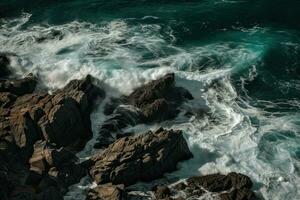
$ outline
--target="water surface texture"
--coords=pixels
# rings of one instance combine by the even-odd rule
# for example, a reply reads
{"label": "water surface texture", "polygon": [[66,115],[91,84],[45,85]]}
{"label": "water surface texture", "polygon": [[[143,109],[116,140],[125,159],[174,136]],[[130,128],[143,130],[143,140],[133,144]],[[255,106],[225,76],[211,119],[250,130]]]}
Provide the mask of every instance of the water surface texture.
{"label": "water surface texture", "polygon": [[[174,71],[178,83],[191,91],[195,99],[185,104],[186,109],[193,110],[194,115],[190,117],[180,115],[174,120],[150,126],[139,126],[130,128],[139,131],[154,129],[161,126],[183,130],[194,158],[179,165],[179,170],[165,176],[175,180],[197,175],[219,172],[224,173],[234,171],[246,174],[255,182],[255,190],[263,199],[278,200],[300,199],[300,22],[300,1],[296,0],[114,0],[107,1],[101,0],[0,0],[0,51],[9,52],[15,54],[12,64],[17,75],[22,76],[30,72],[38,75],[40,79],[39,88],[52,90],[63,87],[69,80],[91,74],[101,80],[107,87],[114,88],[110,95],[129,94],[135,87]],[[84,178],[80,184],[73,186],[65,199],[82,199],[84,189],[92,184],[88,178]],[[101,107],[92,114],[92,121],[95,137],[99,126],[105,119]],[[83,159],[94,152],[92,139],[83,151],[77,154]],[[202,115],[203,103],[210,108],[209,115]]]}

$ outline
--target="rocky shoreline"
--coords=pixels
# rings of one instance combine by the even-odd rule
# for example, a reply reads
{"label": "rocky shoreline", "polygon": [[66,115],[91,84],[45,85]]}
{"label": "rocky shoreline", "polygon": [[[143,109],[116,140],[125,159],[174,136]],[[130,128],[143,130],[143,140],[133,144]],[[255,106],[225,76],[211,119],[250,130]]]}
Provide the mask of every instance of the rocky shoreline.
{"label": "rocky shoreline", "polygon": [[[95,148],[103,149],[86,161],[80,162],[75,153],[83,149],[86,144],[92,137],[90,113],[105,99],[105,91],[95,83],[96,79],[89,75],[81,80],[72,80],[65,87],[50,94],[46,92],[36,92],[35,88],[39,79],[31,74],[21,79],[11,78],[10,63],[8,55],[0,54],[0,61],[0,197],[4,200],[12,199],[17,200],[54,200],[63,199],[64,194],[68,191],[68,187],[79,182],[82,177],[90,175],[97,184],[96,188],[88,190],[86,200],[114,200],[129,199],[127,187],[140,181],[148,182],[162,177],[164,173],[175,171],[178,163],[193,157],[181,131],[177,130],[169,130],[162,128],[137,135],[133,133],[124,133],[123,129],[128,126],[133,126],[139,124],[149,124],[176,118],[181,103],[194,99],[187,89],[176,86],[174,74],[168,74],[161,78],[150,82],[145,85],[135,89],[130,95],[110,100],[105,106],[104,112],[108,119],[100,127]],[[216,198],[229,200],[247,200],[256,199],[255,194],[251,191],[252,183],[249,177],[236,173],[231,173],[227,175],[216,174],[189,178],[185,181],[171,186],[165,185],[158,185],[153,188],[154,199],[197,199],[209,192],[214,194]]]}

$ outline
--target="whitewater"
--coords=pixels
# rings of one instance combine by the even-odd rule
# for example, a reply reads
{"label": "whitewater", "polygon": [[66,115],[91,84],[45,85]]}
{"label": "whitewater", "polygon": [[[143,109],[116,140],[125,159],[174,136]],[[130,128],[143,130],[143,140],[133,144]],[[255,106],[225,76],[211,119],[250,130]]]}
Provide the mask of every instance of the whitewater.
{"label": "whitewater", "polygon": [[[177,171],[165,175],[164,179],[170,182],[181,180],[196,175],[204,175],[212,173],[228,173],[234,171],[248,175],[254,181],[254,191],[261,197],[265,199],[280,200],[296,199],[300,198],[300,134],[300,112],[273,113],[270,109],[284,106],[299,109],[300,103],[295,100],[276,102],[265,100],[258,101],[261,106],[255,106],[251,103],[251,97],[247,95],[246,85],[258,76],[257,68],[270,45],[280,37],[287,41],[291,36],[286,33],[278,32],[257,26],[250,28],[241,28],[237,26],[232,30],[223,32],[221,37],[243,37],[238,41],[216,41],[200,42],[196,45],[177,45],[177,39],[171,27],[153,23],[131,23],[131,19],[120,19],[107,21],[97,24],[81,21],[74,21],[58,25],[50,25],[46,23],[34,24],[27,24],[31,17],[31,13],[24,13],[16,18],[0,19],[0,41],[1,51],[10,53],[12,58],[11,65],[16,75],[22,77],[29,73],[36,74],[39,78],[39,84],[36,90],[46,90],[50,92],[56,89],[64,87],[70,80],[82,78],[89,74],[100,80],[100,84],[108,94],[104,102],[110,97],[115,97],[132,92],[137,87],[171,72],[175,72],[177,84],[186,88],[192,93],[195,99],[182,105],[182,111],[176,119],[158,124],[148,125],[140,125],[128,128],[139,134],[149,129],[154,130],[161,126],[169,128],[182,130],[187,141],[194,158],[180,163]],[[76,155],[82,160],[86,159],[96,151],[93,146],[97,137],[99,127],[106,118],[103,112],[103,103],[91,114],[94,138],[86,145],[85,149]],[[80,183],[71,187],[64,199],[82,199],[86,189],[94,186],[90,178],[85,176]],[[146,190],[152,183],[139,183],[131,187],[145,190],[145,199],[151,199],[151,193]],[[156,16],[145,16],[139,21],[156,20]],[[213,195],[207,194],[203,199],[214,199]],[[240,84],[238,89],[235,81],[237,76]],[[293,43],[286,43],[287,47],[298,45]],[[298,82],[290,83],[297,86]]]}

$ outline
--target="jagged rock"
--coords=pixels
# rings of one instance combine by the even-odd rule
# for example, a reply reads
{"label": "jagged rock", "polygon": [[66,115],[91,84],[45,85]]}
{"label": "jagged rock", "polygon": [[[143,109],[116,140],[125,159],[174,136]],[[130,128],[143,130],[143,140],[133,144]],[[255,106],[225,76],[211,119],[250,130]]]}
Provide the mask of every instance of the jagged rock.
{"label": "jagged rock", "polygon": [[92,136],[90,117],[95,101],[98,98],[104,97],[104,92],[99,88],[93,84],[93,78],[88,76],[84,79],[71,81],[64,89],[56,91],[52,95],[45,93],[28,94],[18,97],[15,96],[9,93],[0,93],[0,103],[2,104],[0,110],[0,137],[4,143],[13,144],[17,145],[20,149],[25,149],[26,155],[31,155],[32,151],[32,147],[35,142],[40,139],[45,139],[60,146],[68,147],[75,150],[81,149]]}
{"label": "jagged rock", "polygon": [[[3,168],[0,161],[0,169],[1,183],[6,184],[0,187],[1,198],[22,199],[53,199],[50,194],[46,194],[49,188],[53,186],[58,192],[58,198],[62,194],[66,192],[68,186],[78,182],[82,176],[87,174],[86,166],[76,163],[76,157],[71,153],[59,147],[66,147],[71,150],[78,150],[82,148],[92,135],[91,129],[90,114],[95,104],[98,97],[103,99],[104,93],[101,89],[94,85],[94,79],[88,75],[85,79],[71,81],[66,87],[51,94],[45,93],[38,93],[26,94],[34,91],[35,84],[30,84],[34,77],[29,77],[25,80],[3,81],[0,87],[0,155],[5,155],[7,166]],[[29,171],[27,164],[29,159],[33,152],[33,145],[39,140],[45,140],[58,144],[50,148],[46,144],[40,148],[36,148],[31,162],[32,171]],[[34,187],[34,191],[30,190]]]}
{"label": "jagged rock", "polygon": [[[252,200],[256,199],[254,192],[251,191],[252,183],[249,177],[242,174],[232,172],[227,175],[217,174],[213,174],[204,176],[194,177],[188,179],[184,182],[179,183],[174,185],[168,189],[173,192],[162,192],[167,191],[166,186],[159,186],[153,189],[158,200],[159,199],[171,199],[169,200],[186,199],[191,197],[196,198],[200,198],[206,191],[212,192],[214,196],[222,200]],[[176,196],[176,198],[173,197]]]}
{"label": "jagged rock", "polygon": [[78,159],[73,153],[69,151],[64,148],[56,148],[55,146],[45,142],[46,141],[38,141],[34,146],[34,153],[29,161],[30,165],[31,175],[27,181],[32,183],[32,185],[38,185],[44,177],[39,177],[38,175],[44,176],[45,175],[50,177],[48,178],[53,178],[57,183],[61,187],[65,188],[80,181],[81,178],[86,175],[87,170],[80,164],[77,164]]}
{"label": "jagged rock", "polygon": [[[110,102],[105,105],[104,113],[107,115],[112,115],[103,125],[100,129],[99,134],[106,133],[107,136],[107,132],[111,133],[115,132],[117,135],[124,128],[127,126],[133,126],[140,123],[148,123],[159,122],[171,119],[176,117],[179,111],[178,108],[184,101],[193,99],[193,98],[189,91],[181,87],[175,87],[175,78],[174,74],[168,74],[163,77],[159,79],[152,81],[147,84],[136,89],[128,96],[123,96],[119,99],[113,98]],[[107,145],[107,144],[101,141],[103,137],[100,136],[98,140],[100,142],[94,146],[97,148],[101,147],[103,143]]]}
{"label": "jagged rock", "polygon": [[138,181],[150,181],[160,177],[166,172],[174,171],[178,162],[192,157],[186,142],[181,131],[165,130],[161,128],[154,132],[150,131],[145,134],[121,138],[112,144],[106,149],[102,153],[94,155],[91,160],[95,163],[90,172],[91,175],[99,185],[106,183],[130,185]]}
{"label": "jagged rock", "polygon": [[50,144],[45,141],[37,141],[34,146],[34,151],[32,156],[29,161],[30,166],[30,170],[37,172],[38,174],[42,174],[46,171],[47,173],[51,167],[55,167],[59,169],[63,168],[66,165],[72,164],[77,162],[78,158],[71,152],[67,150],[64,148],[58,148],[56,147],[52,144]]}
{"label": "jagged rock", "polygon": [[19,96],[32,93],[35,89],[37,83],[37,79],[34,75],[30,74],[29,75],[22,79],[10,79],[0,80],[0,92],[8,92],[15,95]]}
{"label": "jagged rock", "polygon": [[124,185],[120,185],[104,184],[105,185],[100,185],[92,189],[88,192],[86,200],[125,200],[127,195],[125,189],[124,190]]}
{"label": "jagged rock", "polygon": [[0,77],[4,77],[10,75],[11,72],[10,71],[8,67],[10,63],[10,62],[9,58],[4,54],[0,54]]}
{"label": "jagged rock", "polygon": [[158,199],[165,199],[169,198],[171,194],[171,190],[166,186],[162,185],[158,186],[155,186],[153,189],[155,196]]}

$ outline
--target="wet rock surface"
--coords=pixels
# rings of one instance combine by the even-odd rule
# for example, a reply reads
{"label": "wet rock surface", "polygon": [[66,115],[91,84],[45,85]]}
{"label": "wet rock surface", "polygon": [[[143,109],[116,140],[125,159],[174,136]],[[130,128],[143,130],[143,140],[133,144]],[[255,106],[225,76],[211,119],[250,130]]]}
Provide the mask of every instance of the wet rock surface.
{"label": "wet rock surface", "polygon": [[174,171],[178,162],[188,159],[192,157],[186,142],[182,135],[181,131],[167,130],[161,128],[154,132],[150,131],[144,134],[137,136],[124,137],[116,141],[101,153],[93,156],[91,160],[95,162],[90,172],[91,175],[98,184],[110,183],[117,184],[123,184],[126,186],[136,183],[138,181],[150,181],[160,177],[165,173]]}
{"label": "wet rock surface", "polygon": [[26,78],[20,79],[8,79],[0,80],[0,92],[9,92],[9,93],[17,96],[21,96],[21,95],[33,93],[37,84],[37,77],[36,77],[32,74],[30,74],[25,77]]}
{"label": "wet rock surface", "polygon": [[3,53],[0,53],[0,78],[6,77],[7,76],[11,74],[11,71],[9,69],[10,60],[9,60],[8,56]]}
{"label": "wet rock surface", "polygon": [[63,194],[67,191],[69,186],[80,181],[81,177],[87,175],[88,170],[84,164],[78,162],[77,157],[70,151],[77,151],[83,148],[86,143],[92,136],[90,114],[97,103],[98,99],[103,99],[105,95],[104,91],[94,84],[94,78],[89,76],[81,80],[74,80],[70,82],[62,89],[56,91],[52,94],[35,92],[35,88],[37,83],[37,78],[30,74],[26,77],[22,79],[0,79],[0,179],[0,193],[1,199],[35,199],[50,200],[63,199]]}
{"label": "wet rock surface", "polygon": [[128,126],[133,126],[140,123],[154,123],[172,119],[176,117],[179,112],[179,107],[183,102],[194,99],[188,90],[184,88],[175,86],[175,74],[168,74],[161,78],[150,82],[134,90],[130,95],[122,97],[118,99],[112,99],[105,106],[104,114],[111,115],[105,122],[103,126],[101,127],[99,132],[100,136],[98,140],[99,142],[94,146],[97,148],[106,147],[109,143],[101,141],[103,137],[100,135],[114,132],[120,135],[122,129]]}
{"label": "wet rock surface", "polygon": [[169,188],[169,187],[163,185],[154,187],[153,190],[155,195],[157,199],[164,199],[175,200],[193,198],[197,199],[209,194],[217,199],[226,200],[252,200],[257,199],[254,193],[251,189],[253,184],[249,177],[245,175],[237,173],[230,173],[227,175],[217,174],[213,174],[204,176],[194,177],[190,178],[183,182],[176,184]]}

